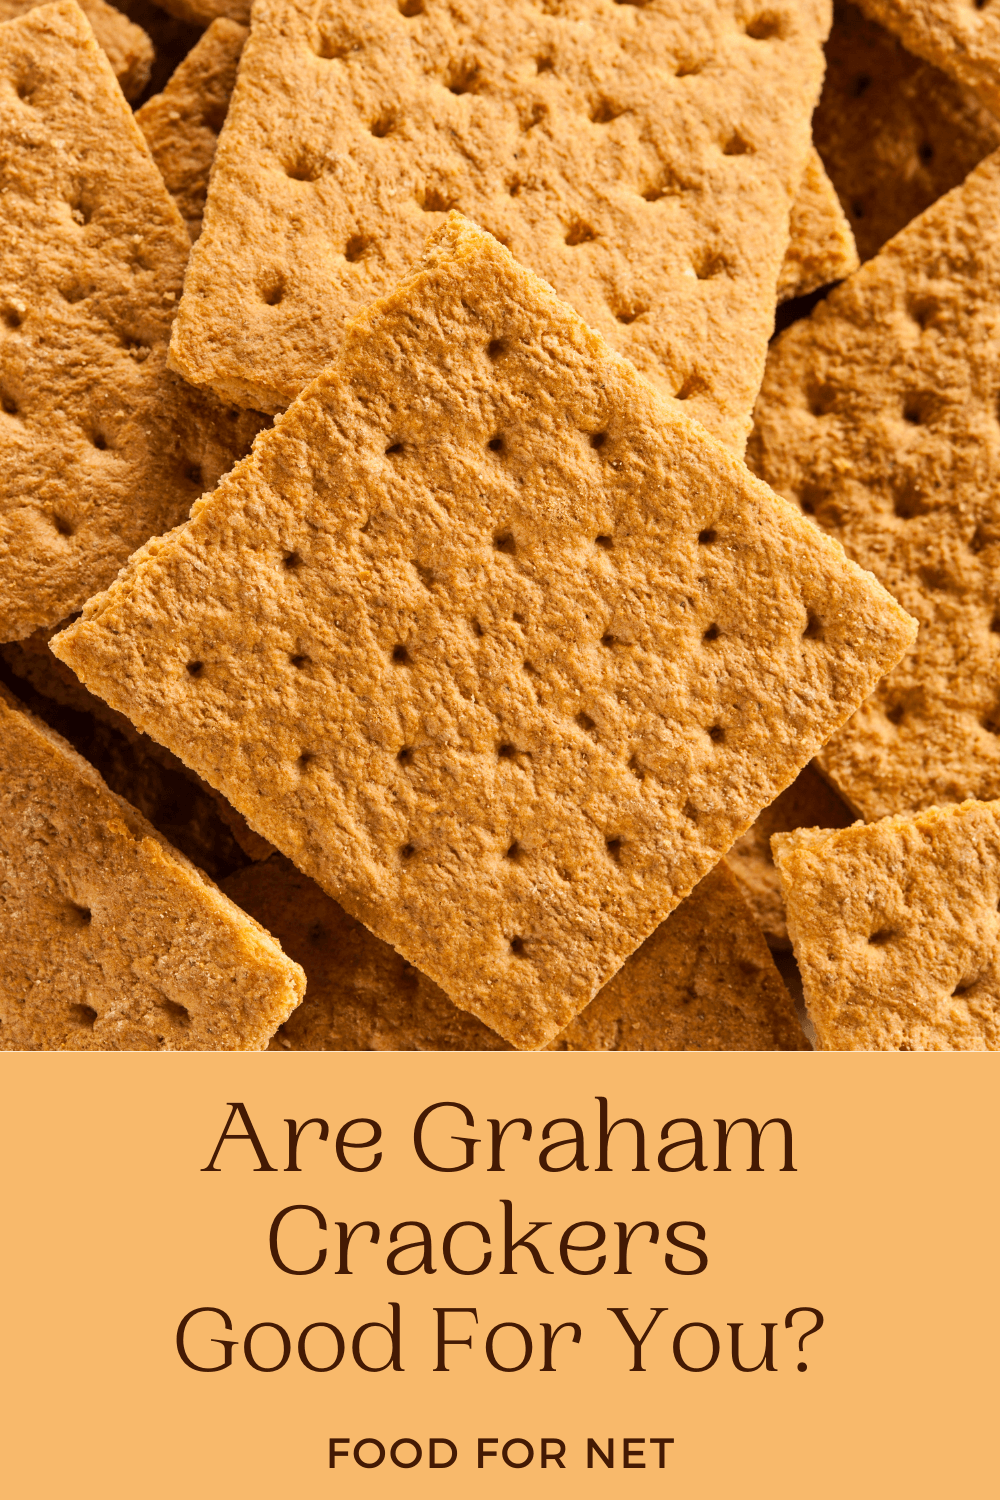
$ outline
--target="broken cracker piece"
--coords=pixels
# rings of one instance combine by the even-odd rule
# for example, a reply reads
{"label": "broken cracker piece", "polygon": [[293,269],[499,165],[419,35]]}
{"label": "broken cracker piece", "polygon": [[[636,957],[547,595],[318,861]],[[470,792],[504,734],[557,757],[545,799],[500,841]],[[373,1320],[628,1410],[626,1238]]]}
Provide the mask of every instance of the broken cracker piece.
{"label": "broken cracker piece", "polygon": [[962,85],[973,90],[995,115],[1000,115],[1000,22],[987,0],[859,0],[862,9],[871,19],[897,35],[908,50],[954,77]]}
{"label": "broken cracker piece", "polygon": [[706,875],[684,902],[660,925],[550,1047],[552,1051],[685,1050],[810,1050],[792,1001],[733,875],[722,862]]}
{"label": "broken cracker piece", "polygon": [[470,0],[461,14],[443,5],[410,8],[364,0],[330,0],[315,11],[300,0],[273,0],[256,15],[213,170],[202,235],[195,248],[171,345],[171,367],[228,400],[279,412],[335,357],[347,320],[410,270],[428,233],[454,207],[493,233],[659,387],[741,454],[773,324],[776,283],[788,241],[788,218],[810,146],[809,121],[822,81],[822,41],[830,24],[828,0],[801,0],[735,21],[730,0],[709,0],[694,13],[685,0],[663,0],[650,7],[582,0],[544,9],[531,0]]}
{"label": "broken cracker piece", "polygon": [[[80,0],[80,6],[91,25],[97,42],[107,56],[122,91],[127,99],[132,100],[140,95],[149,80],[154,56],[153,44],[144,29],[119,10],[102,0]],[[39,0],[0,0],[0,23],[16,18],[37,7]]]}
{"label": "broken cracker piece", "polygon": [[166,368],[167,345],[190,240],[86,19],[72,0],[60,0],[0,26],[0,76],[10,84],[0,92],[6,190],[0,203],[0,641],[23,638],[39,627],[55,625],[111,580],[136,546],[186,517],[192,503],[246,452],[265,418],[221,407],[212,397],[191,388]]}
{"label": "broken cracker piece", "polygon": [[791,211],[790,236],[777,287],[777,302],[805,295],[832,282],[842,280],[859,266],[859,261],[853,233],[818,153],[813,147],[808,155],[801,185]]}
{"label": "broken cracker piece", "polygon": [[425,260],[397,290],[351,323],[339,356],[181,529],[151,542],[51,647],[86,683],[225,794],[257,830],[446,992],[517,1046],[540,1047],[561,1030],[790,780],[913,640],[913,624],[885,592],[699,427],[671,410],[641,376],[488,234],[455,215],[430,239]]}
{"label": "broken cracker piece", "polygon": [[21,708],[5,688],[0,692],[0,1050],[260,1050],[301,999],[306,984],[301,969],[284,956],[277,942],[176,851],[127,802],[111,793],[98,774],[59,736]]}
{"label": "broken cracker piece", "polygon": [[1000,429],[997,416],[996,307],[1000,292],[1000,156],[997,151],[972,172],[965,183],[927,210],[815,310],[772,344],[748,456],[750,467],[842,543],[852,559],[872,571],[922,626],[915,648],[820,754],[819,765],[851,807],[868,821],[908,809],[1000,795],[1000,491]]}
{"label": "broken cracker piece", "polygon": [[835,831],[817,829],[774,835],[773,849],[784,892],[791,938],[802,976],[806,1004],[821,1050],[997,1050],[1000,1012],[1000,945],[996,920],[1000,890],[1000,802],[968,802],[945,809],[936,808]]}
{"label": "broken cracker piece", "polygon": [[248,29],[224,17],[214,20],[192,50],[185,57],[163,90],[139,109],[135,116],[165,183],[186,222],[192,241],[200,234],[210,170],[236,78],[240,55],[247,37]]}
{"label": "broken cracker piece", "polygon": [[825,49],[827,67],[821,99],[813,119],[813,136],[847,215],[862,259],[870,259],[883,244],[945,193],[961,183],[974,165],[1000,146],[1000,124],[976,98],[935,67],[913,56],[891,35],[865,18],[855,6],[838,0],[834,7],[834,24]]}
{"label": "broken cracker piece", "polygon": [[803,827],[840,828],[853,821],[853,816],[838,795],[813,766],[809,765],[802,770],[796,780],[762,811],[750,829],[735,842],[726,857],[726,862],[738,882],[742,894],[772,949],[785,952],[790,948],[779,878],[772,857],[770,839],[773,834]]}

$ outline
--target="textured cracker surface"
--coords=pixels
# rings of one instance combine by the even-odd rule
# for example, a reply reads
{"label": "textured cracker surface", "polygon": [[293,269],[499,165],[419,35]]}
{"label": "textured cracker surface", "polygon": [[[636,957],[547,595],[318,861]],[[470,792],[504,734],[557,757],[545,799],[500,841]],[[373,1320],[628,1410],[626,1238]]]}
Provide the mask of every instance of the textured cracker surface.
{"label": "textured cracker surface", "polygon": [[997,306],[1000,299],[1000,153],[993,154],[958,187],[901,233],[804,321],[793,326],[772,345],[747,460],[759,475],[813,516],[862,565],[872,570],[922,627],[915,648],[820,756],[823,769],[855,811],[870,821],[886,814],[975,797],[987,801],[1000,794],[1000,424],[997,405]]}
{"label": "textured cracker surface", "polygon": [[0,1028],[0,1049],[260,1050],[302,997],[305,977],[271,937],[170,846],[61,739],[0,689]]}
{"label": "textured cracker surface", "polygon": [[[724,865],[707,875],[552,1046],[550,1050],[688,1050],[797,1049],[805,1046],[791,1003],[760,934]],[[305,968],[308,996],[273,1038],[271,1049],[324,1050],[505,1050],[508,1044],[472,1016],[453,1005],[444,992],[363,927],[281,856],[232,875],[223,885],[228,895],[277,936],[286,952]]]}
{"label": "textured cracker surface", "polygon": [[912,640],[913,624],[873,580],[695,424],[675,414],[640,376],[490,236],[456,215],[432,238],[423,264],[396,292],[352,323],[341,355],[175,534],[151,542],[52,647],[87,684],[220,789],[265,837],[461,1004],[518,1045],[538,1047],[559,1032],[844,720]]}
{"label": "textured cracker surface", "polygon": [[248,33],[247,28],[225,18],[216,19],[173,74],[164,90],[141,107],[134,115],[166,184],[194,240],[200,233],[210,170],[236,77],[240,55]]}
{"label": "textured cracker surface", "polygon": [[1000,803],[967,802],[947,809],[935,808],[838,831],[806,830],[775,836],[773,847],[788,910],[788,925],[802,977],[807,1008],[822,1050],[997,1050],[1000,1005]]}
{"label": "textured cracker surface", "polygon": [[271,1041],[271,1049],[318,1050],[508,1050],[508,1044],[476,1018],[453,1004],[446,994],[323,892],[320,887],[279,854],[231,875],[222,885],[228,896],[276,936],[285,951],[303,966],[307,980],[307,997]]}
{"label": "textured cracker surface", "polygon": [[77,5],[63,0],[0,26],[0,259],[0,641],[24,637],[38,627],[55,625],[111,580],[136,546],[186,517],[192,503],[245,453],[264,420],[256,414],[228,410],[166,369],[167,344],[190,241],[107,63]]}
{"label": "textured cracker surface", "polygon": [[726,862],[737,881],[743,896],[772,949],[784,952],[790,949],[779,877],[772,856],[770,840],[773,833],[790,831],[802,827],[840,828],[853,821],[852,815],[840,798],[813,766],[809,765],[802,770],[796,780],[762,811],[750,829],[736,841],[726,857]]}
{"label": "textured cracker surface", "polygon": [[805,167],[811,113],[820,91],[828,0],[802,0],[751,13],[731,0],[658,0],[645,6],[588,0],[435,3],[410,16],[393,0],[332,0],[315,13],[301,0],[263,0],[257,7],[213,173],[203,232],[193,255],[171,348],[171,364],[192,381],[261,410],[280,411],[334,357],[348,317],[393,286],[418,258],[426,234],[454,207],[494,234],[654,382],[741,454],[771,332],[777,280],[788,241],[788,215]]}
{"label": "textured cracker surface", "polygon": [[708,874],[680,906],[656,930],[552,1045],[550,1050],[808,1050],[808,1044],[795,1015],[794,1005],[732,875],[723,862]]}
{"label": "textured cracker surface", "polygon": [[[81,8],[89,21],[98,43],[107,56],[120,86],[127,99],[136,99],[149,80],[154,54],[152,42],[141,26],[137,25],[119,10],[101,0],[82,0]],[[0,0],[0,22],[16,18],[35,8],[39,0]]]}
{"label": "textured cracker surface", "polygon": [[251,859],[264,859],[274,852],[273,847],[255,833],[231,804],[162,746],[136,730],[128,719],[86,690],[75,675],[48,650],[48,632],[39,632],[21,641],[0,646],[0,676],[33,713],[61,734],[98,772],[114,793],[125,798],[176,848],[217,881]]}
{"label": "textured cracker surface", "polygon": [[849,219],[861,258],[868,259],[890,238],[945,193],[961,183],[978,161],[1000,146],[1000,125],[976,98],[935,67],[913,56],[891,35],[865,18],[855,6],[836,0],[833,27],[825,49],[827,69],[821,98],[813,119],[813,136]]}
{"label": "textured cracker surface", "polygon": [[1000,114],[1000,23],[995,6],[988,0],[860,0],[861,7],[870,18],[895,33],[909,50],[950,74],[966,87],[973,89],[995,114]]}
{"label": "textured cracker surface", "polygon": [[778,282],[777,301],[804,295],[826,284],[844,278],[857,268],[859,261],[852,231],[830,179],[814,147],[808,154],[801,184],[791,212],[789,241]]}

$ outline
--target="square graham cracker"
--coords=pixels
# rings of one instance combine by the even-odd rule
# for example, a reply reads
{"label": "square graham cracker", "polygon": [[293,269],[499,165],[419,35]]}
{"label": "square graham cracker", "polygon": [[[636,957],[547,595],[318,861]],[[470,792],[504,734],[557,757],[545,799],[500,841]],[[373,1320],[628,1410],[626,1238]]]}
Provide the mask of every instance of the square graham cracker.
{"label": "square graham cracker", "polygon": [[[724,863],[712,870],[554,1042],[549,1050],[801,1050],[807,1046],[792,1005],[766,945]],[[277,856],[227,878],[222,888],[279,939],[284,950],[305,968],[308,996],[271,1040],[271,1050],[506,1050],[510,1045],[474,1017],[453,1004],[445,993],[353,918],[283,857]]]}
{"label": "square graham cracker", "polygon": [[808,760],[912,642],[914,625],[880,586],[694,423],[675,413],[636,371],[491,236],[455,215],[430,240],[424,262],[394,293],[351,323],[340,356],[173,535],[152,541],[51,647],[86,683],[225,794],[259,832],[459,1003],[520,1047],[540,1047],[562,1029]]}
{"label": "square graham cracker", "polygon": [[1000,115],[1000,21],[989,0],[860,0],[861,8],[869,18],[897,35],[908,50],[954,77],[958,82],[974,91],[994,114]]}
{"label": "square graham cracker", "polygon": [[[81,8],[91,25],[98,44],[106,54],[125,97],[131,100],[139,97],[149,80],[154,57],[153,43],[143,28],[104,0],[81,0]],[[39,0],[0,0],[0,23],[16,18],[37,7]]]}
{"label": "square graham cracker", "polygon": [[1000,124],[978,99],[937,68],[906,51],[899,41],[844,0],[835,0],[833,26],[825,48],[826,74],[819,104],[813,118],[813,138],[845,210],[862,260],[871,258],[883,244],[949,190],[960,184],[975,165],[1000,146]]}
{"label": "square graham cracker", "polygon": [[84,15],[71,0],[62,0],[0,25],[0,149],[5,190],[0,197],[0,641],[19,639],[65,618],[111,580],[136,546],[187,517],[191,504],[245,453],[266,419],[220,406],[214,398],[187,385],[166,367],[167,344],[191,242]]}
{"label": "square graham cracker", "polygon": [[510,0],[410,6],[391,0],[330,0],[316,9],[299,0],[272,0],[257,10],[213,170],[203,230],[193,255],[171,346],[171,367],[224,398],[269,411],[282,410],[335,355],[348,318],[395,284],[419,257],[425,237],[453,207],[491,232],[671,398],[742,455],[773,324],[775,294],[810,141],[810,118],[822,84],[822,44],[831,16],[827,0],[801,0],[760,10],[727,0],[665,0],[643,7],[604,0]]}
{"label": "square graham cracker", "polygon": [[915,648],[820,754],[819,765],[852,808],[867,820],[926,806],[1000,796],[1000,419],[997,407],[996,309],[1000,293],[1000,155],[998,151],[896,237],[813,312],[772,344],[747,462],[771,487],[797,503],[885,585],[921,626]]}
{"label": "square graham cracker", "polygon": [[301,969],[283,954],[278,943],[175,850],[66,743],[0,687],[0,1037],[0,1050],[261,1050],[301,998],[306,984]]}
{"label": "square graham cracker", "polygon": [[236,78],[240,56],[248,34],[247,28],[224,17],[214,20],[171,77],[163,91],[136,111],[135,117],[167,187],[186,222],[192,241],[200,234],[210,170]]}
{"label": "square graham cracker", "polygon": [[803,827],[839,828],[852,823],[853,815],[840,797],[813,766],[809,765],[801,771],[795,781],[762,811],[750,829],[735,842],[726,857],[726,862],[737,881],[743,896],[772,949],[786,953],[790,947],[779,877],[773,859],[770,842],[773,834]]}
{"label": "square graham cracker", "polygon": [[967,802],[944,809],[936,808],[835,831],[815,829],[775,835],[772,848],[783,886],[790,932],[803,983],[806,1006],[821,1050],[997,1050],[1000,1034],[1000,940],[997,910],[1000,903],[1000,802]]}

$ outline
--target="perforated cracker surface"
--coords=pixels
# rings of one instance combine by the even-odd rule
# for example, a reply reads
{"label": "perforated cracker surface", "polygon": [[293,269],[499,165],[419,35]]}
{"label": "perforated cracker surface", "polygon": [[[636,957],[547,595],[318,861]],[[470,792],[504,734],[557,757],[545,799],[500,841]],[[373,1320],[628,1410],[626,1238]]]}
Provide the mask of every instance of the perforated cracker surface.
{"label": "perforated cracker surface", "polygon": [[166,843],[134,809],[110,792],[97,773],[54,733],[24,711],[0,687],[0,1027],[0,1050],[260,1050],[302,997],[305,976],[266,932]]}
{"label": "perforated cracker surface", "polygon": [[838,831],[804,830],[774,836],[773,848],[784,891],[790,933],[803,981],[806,1004],[821,1050],[997,1050],[1000,1035],[1000,803],[968,802],[954,807],[892,817]]}
{"label": "perforated cracker surface", "polygon": [[913,223],[803,321],[793,326],[772,345],[748,457],[753,469],[844,544],[850,556],[873,571],[921,625],[916,647],[821,754],[821,765],[853,808],[868,820],[918,807],[1000,795],[1000,419],[997,404],[997,307],[1000,296],[1000,153],[993,154],[956,189]]}
{"label": "perforated cracker surface", "polygon": [[307,997],[272,1038],[271,1050],[508,1050],[508,1044],[469,1012],[457,1008],[447,995],[322,891],[320,887],[278,854],[229,877],[222,885],[228,896],[277,936],[284,950],[301,964],[307,976]]}
{"label": "perforated cracker surface", "polygon": [[248,34],[247,29],[228,19],[216,19],[176,69],[163,92],[148,101],[136,113],[136,120],[146,139],[154,160],[186,223],[192,240],[200,233],[210,171],[236,77],[240,55]]}
{"label": "perforated cracker surface", "polygon": [[1000,20],[990,0],[860,0],[861,7],[870,18],[895,33],[909,50],[952,75],[961,83],[977,92],[994,114],[1000,114]]}
{"label": "perforated cracker surface", "polygon": [[851,711],[912,640],[912,624],[877,584],[694,424],[673,415],[651,387],[490,236],[455,216],[432,241],[420,270],[351,325],[342,354],[180,530],[151,544],[52,646],[88,684],[224,792],[259,832],[459,1002],[518,1045],[541,1046],[571,1019]]}
{"label": "perforated cracker surface", "polygon": [[590,0],[400,4],[395,0],[331,0],[315,11],[302,0],[267,0],[258,7],[214,169],[203,234],[192,259],[170,358],[185,377],[260,410],[280,410],[330,361],[350,315],[392,286],[417,258],[427,233],[454,207],[496,235],[659,387],[741,453],[772,327],[776,285],[788,239],[788,212],[800,185],[822,73],[822,40],[830,20],[827,0],[749,7],[740,0],[653,0],[645,6]]}
{"label": "perforated cracker surface", "polygon": [[55,625],[110,582],[135,547],[186,517],[192,503],[245,453],[264,419],[223,407],[208,394],[194,390],[166,368],[167,343],[189,249],[189,237],[79,7],[65,0],[0,26],[0,284],[0,641],[22,638],[40,626]]}
{"label": "perforated cracker surface", "polygon": [[906,51],[896,38],[865,18],[854,5],[836,0],[833,27],[825,48],[826,70],[822,94],[813,119],[813,137],[842,202],[862,258],[869,259],[890,238],[945,193],[961,183],[978,161],[1000,146],[1000,124],[976,98],[935,67]]}
{"label": "perforated cracker surface", "polygon": [[[154,55],[153,43],[141,26],[137,25],[119,10],[102,0],[82,0],[81,8],[92,26],[96,40],[106,54],[125,97],[131,99],[138,98],[149,79]],[[0,0],[0,22],[16,18],[37,7],[38,0]]]}
{"label": "perforated cracker surface", "polygon": [[[724,864],[709,873],[549,1048],[555,1050],[797,1050],[806,1045],[792,1006],[763,939]],[[278,856],[232,875],[224,884],[227,894],[280,939],[284,950],[304,967],[308,982],[307,997],[271,1041],[272,1050],[499,1050],[508,1045],[361,925],[283,858]]]}
{"label": "perforated cracker surface", "polygon": [[550,1050],[733,1050],[809,1050],[792,1001],[732,874],[723,862],[707,875],[679,907],[656,930],[552,1045]]}

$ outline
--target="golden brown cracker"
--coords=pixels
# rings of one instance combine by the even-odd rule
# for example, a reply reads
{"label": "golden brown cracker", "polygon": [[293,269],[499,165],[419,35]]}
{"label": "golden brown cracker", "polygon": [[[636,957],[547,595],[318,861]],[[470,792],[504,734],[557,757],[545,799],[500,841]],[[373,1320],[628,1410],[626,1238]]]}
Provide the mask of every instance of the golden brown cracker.
{"label": "golden brown cracker", "polygon": [[772,345],[747,461],[762,478],[808,513],[888,588],[922,626],[915,648],[820,754],[820,765],[853,809],[870,821],[892,812],[1000,794],[1000,488],[1000,431],[997,408],[995,309],[1000,291],[1000,151],[895,238],[876,257]]}
{"label": "golden brown cracker", "polygon": [[218,881],[249,859],[266,859],[274,848],[250,829],[242,815],[169,751],[135,729],[131,722],[89,691],[47,647],[51,632],[39,631],[24,640],[0,646],[0,678],[40,718],[63,736],[98,772],[114,793],[125,798],[176,848]]}
{"label": "golden brown cracker", "polygon": [[897,35],[908,50],[952,76],[965,87],[974,91],[993,114],[1000,115],[1000,22],[989,0],[859,0],[862,9],[870,19]]}
{"label": "golden brown cracker", "polygon": [[790,948],[779,878],[773,860],[770,843],[772,834],[804,827],[840,828],[853,821],[851,813],[842,800],[813,766],[809,765],[759,816],[749,830],[736,841],[726,857],[726,862],[737,880],[742,894],[771,947],[784,952]]}
{"label": "golden brown cracker", "polygon": [[261,927],[243,913],[105,783],[69,745],[0,688],[0,1025],[0,1050],[260,1050],[302,997],[305,976]]}
{"label": "golden brown cracker", "polygon": [[[791,1001],[733,880],[723,865],[713,870],[643,945],[562,1035],[550,1044],[551,1050],[691,1050],[798,1049],[806,1046]],[[223,888],[232,898],[278,937],[284,950],[301,964],[307,975],[308,996],[272,1039],[271,1050],[508,1050],[509,1044],[471,1015],[455,1006],[444,992],[355,920],[284,858],[277,856],[230,876]]]}
{"label": "golden brown cracker", "polygon": [[307,998],[274,1036],[270,1047],[300,1050],[508,1050],[508,1044],[476,1018],[453,1004],[446,994],[349,914],[280,854],[230,876],[222,885],[228,896],[278,937],[284,951],[301,964],[307,976]]}
{"label": "golden brown cracker", "polygon": [[821,83],[828,0],[746,10],[727,0],[661,0],[649,7],[595,0],[468,1],[461,10],[436,4],[412,10],[366,0],[328,0],[316,12],[301,0],[273,0],[257,14],[215,163],[202,236],[195,247],[171,347],[172,367],[235,402],[281,411],[334,356],[349,317],[395,284],[417,259],[428,231],[455,207],[498,237],[685,411],[742,454],[773,323],[776,284],[788,240],[788,218],[809,150],[809,120]]}
{"label": "golden brown cracker", "polygon": [[733,875],[722,861],[646,941],[551,1046],[551,1050],[725,1050],[810,1050],[792,1001]]}
{"label": "golden brown cracker", "polygon": [[[81,8],[91,25],[97,42],[107,56],[122,91],[127,99],[134,100],[141,94],[149,79],[154,56],[153,44],[143,28],[104,0],[80,0]],[[0,0],[0,23],[16,18],[35,8],[40,0]]]}
{"label": "golden brown cracker", "polygon": [[945,809],[936,808],[835,831],[815,829],[775,835],[772,846],[784,891],[790,933],[803,981],[806,1003],[821,1050],[997,1050],[1000,1009],[1000,947],[997,912],[1000,895],[1000,803],[968,802]]}
{"label": "golden brown cracker", "polygon": [[0,641],[22,638],[41,626],[54,626],[110,581],[137,545],[186,517],[192,503],[244,454],[265,419],[222,407],[212,398],[191,388],[166,368],[167,342],[189,248],[188,235],[83,13],[69,0],[37,8],[0,27],[0,74],[10,84],[0,91],[4,191],[0,202]]}
{"label": "golden brown cracker", "polygon": [[977,163],[1000,146],[1000,125],[973,95],[928,63],[908,53],[896,39],[843,0],[835,0],[833,27],[826,46],[827,70],[820,102],[813,119],[813,137],[845,210],[863,260],[872,257],[884,243],[946,192],[960,184]]}
{"label": "golden brown cracker", "polygon": [[165,183],[186,222],[192,241],[200,234],[209,177],[219,133],[224,123],[248,29],[224,17],[214,20],[190,53],[185,57],[162,92],[145,103],[135,116]]}
{"label": "golden brown cracker", "polygon": [[778,302],[805,295],[832,282],[842,280],[858,267],[859,260],[851,228],[818,153],[813,147],[808,155],[801,185],[791,211],[789,241],[778,282],[777,293]]}
{"label": "golden brown cracker", "polygon": [[177,532],[152,542],[51,646],[85,682],[224,793],[260,833],[460,1003],[518,1046],[539,1047],[563,1028],[858,704],[912,641],[913,624],[886,593],[698,426],[672,410],[649,384],[489,235],[455,214],[431,239],[422,264],[395,292],[351,323],[340,356]]}

